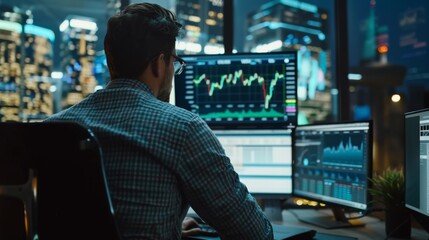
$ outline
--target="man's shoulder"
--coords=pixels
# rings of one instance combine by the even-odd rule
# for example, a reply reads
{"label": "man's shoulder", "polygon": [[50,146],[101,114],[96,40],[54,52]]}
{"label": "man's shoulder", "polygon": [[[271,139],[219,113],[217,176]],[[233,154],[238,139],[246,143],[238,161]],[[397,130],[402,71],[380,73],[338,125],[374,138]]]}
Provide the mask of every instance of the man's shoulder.
{"label": "man's shoulder", "polygon": [[190,111],[176,106],[171,104],[166,103],[164,104],[163,105],[163,115],[166,117],[178,120],[187,121],[192,121],[199,118],[198,115]]}
{"label": "man's shoulder", "polygon": [[80,122],[77,117],[76,114],[73,114],[73,111],[69,108],[61,111],[50,116],[43,121],[46,122],[50,122],[67,121]]}

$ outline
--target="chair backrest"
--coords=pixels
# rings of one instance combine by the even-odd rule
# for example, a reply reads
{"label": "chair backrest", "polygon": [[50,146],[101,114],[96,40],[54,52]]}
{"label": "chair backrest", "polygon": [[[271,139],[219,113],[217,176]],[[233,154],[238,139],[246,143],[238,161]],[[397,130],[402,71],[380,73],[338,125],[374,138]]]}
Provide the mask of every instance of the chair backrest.
{"label": "chair backrest", "polygon": [[[35,203],[37,216],[29,219],[35,219],[34,230],[40,240],[63,239],[121,239],[115,219],[114,211],[110,197],[102,159],[102,153],[97,140],[93,133],[88,129],[79,124],[70,122],[52,122],[47,123],[0,123],[0,134],[2,138],[10,138],[14,141],[3,141],[6,145],[13,143],[18,152],[15,160],[25,169],[34,170],[35,180]],[[3,131],[11,134],[4,136]],[[23,174],[28,170],[22,170]]]}
{"label": "chair backrest", "polygon": [[25,142],[21,138],[26,134],[23,125],[19,127],[13,123],[0,123],[0,239],[16,239],[23,240],[32,238],[35,234],[36,215],[35,208],[35,198],[33,192],[33,170],[31,169]]}
{"label": "chair backrest", "polygon": [[23,240],[27,239],[25,220],[26,219],[25,214],[25,205],[21,198],[15,198],[17,197],[2,194],[0,197],[0,239]]}

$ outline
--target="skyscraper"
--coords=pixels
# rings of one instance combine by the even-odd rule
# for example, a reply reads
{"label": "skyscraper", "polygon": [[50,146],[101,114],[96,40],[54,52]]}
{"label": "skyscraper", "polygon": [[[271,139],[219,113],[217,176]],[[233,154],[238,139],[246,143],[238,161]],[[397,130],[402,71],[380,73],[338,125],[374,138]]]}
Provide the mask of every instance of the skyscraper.
{"label": "skyscraper", "polygon": [[[52,95],[50,90],[51,82],[49,77],[52,70],[53,60],[53,50],[52,46],[56,35],[49,29],[43,28],[32,24],[32,16],[31,11],[24,12],[16,8],[3,7],[2,18],[0,21],[0,121],[6,121],[11,120],[16,121],[36,118],[37,119],[45,117],[53,113],[53,104]],[[24,25],[24,34],[22,32]],[[24,50],[20,49],[24,46]]]}
{"label": "skyscraper", "polygon": [[191,54],[200,53],[211,54],[222,53],[224,52],[223,43],[223,0],[211,0],[207,1],[203,0],[178,0],[176,3],[176,13],[179,20],[184,25],[184,32],[183,36],[179,37],[177,43],[176,48],[179,53]]}
{"label": "skyscraper", "polygon": [[90,93],[94,92],[97,82],[93,73],[95,56],[96,54],[96,44],[98,40],[96,33],[98,29],[95,20],[88,17],[78,16],[68,16],[60,26],[60,30],[62,33],[61,50],[60,54],[61,60],[61,66],[65,74],[65,85],[67,93],[63,103],[63,107],[67,107],[77,103]]}
{"label": "skyscraper", "polygon": [[325,121],[333,112],[331,90],[333,88],[331,77],[331,62],[330,58],[331,52],[328,42],[328,15],[326,11],[313,4],[297,1],[285,1],[273,0],[264,4],[256,11],[249,14],[247,18],[247,27],[248,31],[244,47],[244,52],[264,52],[294,50],[298,51],[298,86],[299,124],[304,124],[310,122]]}

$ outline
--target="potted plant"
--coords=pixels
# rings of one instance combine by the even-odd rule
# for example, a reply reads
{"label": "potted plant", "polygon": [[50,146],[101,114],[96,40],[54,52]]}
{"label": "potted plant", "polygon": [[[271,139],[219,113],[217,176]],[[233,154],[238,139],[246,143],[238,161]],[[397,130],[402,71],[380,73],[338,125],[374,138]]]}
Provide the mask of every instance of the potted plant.
{"label": "potted plant", "polygon": [[403,171],[402,169],[394,169],[388,168],[380,174],[375,175],[370,181],[372,185],[369,189],[369,193],[373,196],[372,202],[380,205],[384,207],[385,215],[385,228],[387,237],[409,238],[411,234],[411,216],[405,205],[405,183]]}

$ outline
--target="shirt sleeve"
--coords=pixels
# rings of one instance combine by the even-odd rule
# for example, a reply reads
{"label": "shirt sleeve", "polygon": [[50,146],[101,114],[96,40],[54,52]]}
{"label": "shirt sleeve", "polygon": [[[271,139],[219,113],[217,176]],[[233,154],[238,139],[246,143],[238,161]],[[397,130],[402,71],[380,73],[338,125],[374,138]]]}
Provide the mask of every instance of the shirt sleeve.
{"label": "shirt sleeve", "polygon": [[196,116],[189,126],[186,140],[183,144],[183,154],[182,159],[178,166],[178,171],[185,197],[192,207],[204,220],[218,231],[222,239],[273,239],[272,226],[261,210],[254,197],[250,195],[245,185],[239,181],[238,175],[234,170],[229,158],[225,154],[224,150],[217,138],[204,121]]}

